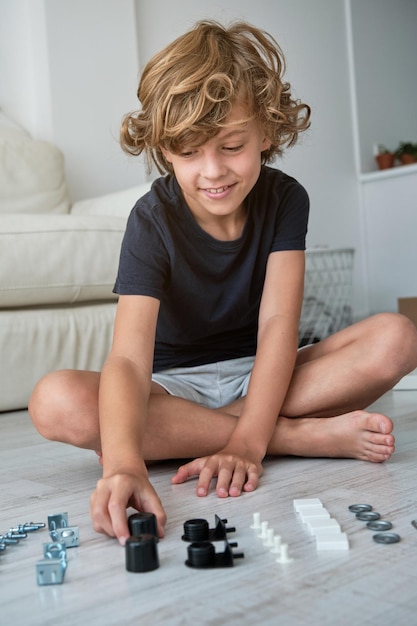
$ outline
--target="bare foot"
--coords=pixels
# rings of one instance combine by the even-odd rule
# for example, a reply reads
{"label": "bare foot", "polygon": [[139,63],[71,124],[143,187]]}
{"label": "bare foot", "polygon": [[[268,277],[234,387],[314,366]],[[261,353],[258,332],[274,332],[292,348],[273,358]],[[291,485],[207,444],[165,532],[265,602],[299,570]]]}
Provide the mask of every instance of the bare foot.
{"label": "bare foot", "polygon": [[395,446],[395,440],[392,433],[393,425],[391,419],[383,415],[359,410],[334,417],[324,418],[291,418],[279,417],[276,430],[268,451],[273,454],[311,457],[352,458],[378,463],[388,460],[394,452]]}

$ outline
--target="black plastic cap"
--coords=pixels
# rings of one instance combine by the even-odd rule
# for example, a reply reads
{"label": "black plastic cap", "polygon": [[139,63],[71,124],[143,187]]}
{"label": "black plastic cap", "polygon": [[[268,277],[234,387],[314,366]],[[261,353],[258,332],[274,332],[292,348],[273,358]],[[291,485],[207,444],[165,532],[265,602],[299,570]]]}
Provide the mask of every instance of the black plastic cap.
{"label": "black plastic cap", "polygon": [[156,517],[153,513],[143,512],[139,512],[129,516],[128,521],[128,525],[131,536],[138,536],[144,534],[149,534],[154,535],[158,540],[158,536],[157,521]]}
{"label": "black plastic cap", "polygon": [[130,572],[146,572],[154,570],[159,567],[159,559],[157,545],[157,538],[152,534],[142,534],[138,536],[132,536],[127,539],[125,547],[126,566],[126,570]]}

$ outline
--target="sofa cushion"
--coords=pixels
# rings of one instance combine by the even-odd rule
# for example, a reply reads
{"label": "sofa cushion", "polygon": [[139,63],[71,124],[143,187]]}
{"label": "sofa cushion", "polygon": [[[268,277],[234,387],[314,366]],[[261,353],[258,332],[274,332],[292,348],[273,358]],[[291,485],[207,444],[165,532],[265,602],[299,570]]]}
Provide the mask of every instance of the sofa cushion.
{"label": "sofa cushion", "polygon": [[51,304],[60,304],[101,300],[113,300],[117,297],[112,292],[118,266],[121,242],[127,219],[116,217],[98,217],[75,215],[26,215],[0,216],[0,302],[2,308]]}
{"label": "sofa cushion", "polygon": [[151,181],[140,185],[119,191],[96,197],[75,202],[71,208],[71,213],[75,215],[116,216],[127,218],[134,205],[136,204],[137,200],[147,193],[151,186]]}
{"label": "sofa cushion", "polygon": [[33,213],[65,213],[69,211],[70,203],[65,178],[63,154],[52,144],[45,141],[33,140],[27,132],[15,125],[3,115],[0,115],[0,214]]}

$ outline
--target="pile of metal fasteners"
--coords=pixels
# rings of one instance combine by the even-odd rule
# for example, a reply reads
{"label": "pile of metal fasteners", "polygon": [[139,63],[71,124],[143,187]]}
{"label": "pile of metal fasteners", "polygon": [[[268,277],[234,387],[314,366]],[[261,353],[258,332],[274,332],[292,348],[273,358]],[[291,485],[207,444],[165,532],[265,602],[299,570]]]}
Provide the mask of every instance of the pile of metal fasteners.
{"label": "pile of metal fasteners", "polygon": [[15,528],[11,528],[5,533],[0,535],[0,554],[4,552],[8,547],[17,545],[22,539],[26,539],[29,534],[40,529],[45,527],[45,523],[27,522],[29,523],[19,524]]}
{"label": "pile of metal fasteners", "polygon": [[79,545],[79,531],[78,527],[68,525],[68,513],[61,513],[48,516],[48,525],[51,541],[43,545],[43,559],[38,561],[36,565],[36,570],[37,582],[40,586],[44,585],[63,584],[64,578],[67,567],[67,548],[76,547]]}

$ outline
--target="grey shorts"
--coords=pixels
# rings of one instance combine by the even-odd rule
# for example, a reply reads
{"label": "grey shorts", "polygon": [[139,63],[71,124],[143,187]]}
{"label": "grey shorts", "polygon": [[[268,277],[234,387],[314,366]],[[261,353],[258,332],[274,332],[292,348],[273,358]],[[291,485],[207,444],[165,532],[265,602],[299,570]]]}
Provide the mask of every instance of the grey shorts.
{"label": "grey shorts", "polygon": [[181,367],[164,370],[152,375],[152,380],[161,386],[171,395],[192,401],[208,408],[218,408],[229,404],[237,399],[246,395],[254,360],[254,356],[223,361],[194,367]]}

